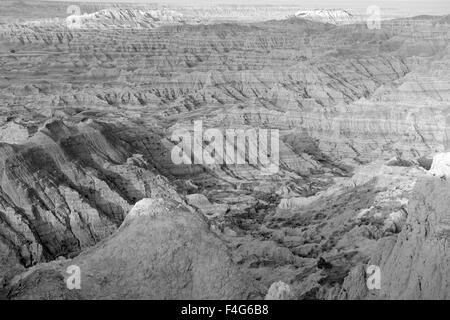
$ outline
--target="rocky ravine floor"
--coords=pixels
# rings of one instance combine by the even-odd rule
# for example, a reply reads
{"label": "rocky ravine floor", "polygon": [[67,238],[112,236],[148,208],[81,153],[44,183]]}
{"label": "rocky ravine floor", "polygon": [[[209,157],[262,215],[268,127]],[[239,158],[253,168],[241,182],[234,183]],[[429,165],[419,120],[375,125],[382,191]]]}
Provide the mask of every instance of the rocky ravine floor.
{"label": "rocky ravine floor", "polygon": [[[444,17],[421,18],[421,29],[413,34],[406,21],[384,22],[380,30],[370,30],[364,25],[339,26],[295,18],[265,22],[203,23],[193,19],[154,23],[150,15],[141,15],[115,8],[89,18],[84,29],[69,30],[61,16],[25,17],[22,22],[0,24],[0,273],[1,295],[9,299],[208,298],[263,299],[273,283],[281,281],[289,285],[292,299],[447,298],[446,209],[447,180],[442,172],[434,176],[429,171],[433,155],[446,151],[450,79],[447,71],[450,65],[449,28]],[[178,128],[192,128],[193,120],[202,120],[205,127],[280,129],[280,170],[276,175],[262,176],[258,167],[248,165],[232,166],[174,165],[170,159],[172,132]],[[382,272],[381,290],[367,291],[365,268],[369,264],[379,265]],[[82,290],[72,291],[66,289],[67,266],[78,265],[82,272]],[[109,18],[120,14],[121,23]]]}

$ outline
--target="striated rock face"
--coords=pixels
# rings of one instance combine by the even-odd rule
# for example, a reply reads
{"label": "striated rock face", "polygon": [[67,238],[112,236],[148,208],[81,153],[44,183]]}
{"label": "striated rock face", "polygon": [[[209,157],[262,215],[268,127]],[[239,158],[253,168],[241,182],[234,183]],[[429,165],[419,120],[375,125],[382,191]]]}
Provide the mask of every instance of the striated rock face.
{"label": "striated rock face", "polygon": [[[345,280],[340,294],[342,299],[449,299],[449,287],[446,280],[449,275],[448,263],[449,259],[446,246],[447,237],[450,231],[448,223],[449,219],[448,208],[449,204],[448,197],[449,184],[447,180],[445,171],[436,171],[444,165],[447,154],[437,154],[434,159],[433,165],[435,169],[433,175],[428,174],[419,178],[410,195],[407,207],[404,212],[407,216],[401,217],[402,223],[401,232],[379,239],[376,244],[375,249],[366,264],[354,267]],[[366,284],[367,275],[364,268],[369,265],[380,267],[380,288],[376,290],[368,290]],[[394,215],[394,221],[400,215]]]}
{"label": "striated rock face", "polygon": [[[446,274],[444,198],[446,183],[448,142],[450,87],[450,56],[448,18],[433,16],[418,19],[383,21],[381,29],[369,30],[365,24],[340,24],[341,17],[350,21],[352,15],[344,11],[309,11],[293,16],[300,8],[165,8],[147,5],[126,7],[97,4],[81,4],[80,28],[69,27],[65,3],[47,4],[23,1],[23,11],[8,0],[0,2],[0,296],[3,286],[10,298],[99,298],[260,298],[264,297],[310,299],[415,298],[446,297],[445,278]],[[261,163],[238,165],[214,164],[176,165],[171,159],[174,130],[191,130],[196,120],[201,120],[205,129],[266,129],[279,131],[279,169],[274,175],[263,174]],[[82,268],[82,291],[68,291],[65,285],[66,269],[72,263]],[[366,267],[370,264],[382,267],[382,287],[379,292],[366,289]]]}
{"label": "striated rock face", "polygon": [[[246,299],[252,297],[252,284],[232,261],[228,250],[223,242],[209,230],[208,225],[200,215],[180,203],[159,198],[140,200],[130,212],[121,226],[115,234],[72,260],[57,261],[45,266],[39,267],[15,279],[12,287],[9,292],[9,298],[14,299],[75,298],[80,299]],[[65,285],[65,268],[70,265],[77,265],[81,271],[81,290],[69,291]]]}
{"label": "striated rock face", "polygon": [[66,18],[66,22],[68,22],[69,27],[73,27],[83,29],[103,29],[110,30],[114,28],[150,29],[160,27],[166,24],[171,25],[186,23],[187,21],[181,13],[171,10],[149,10],[127,9],[118,9],[105,9],[94,13],[79,15],[73,15]]}
{"label": "striated rock face", "polygon": [[450,232],[448,208],[450,204],[448,198],[449,183],[445,180],[433,177],[428,177],[418,181],[408,207],[408,218],[404,227],[395,240],[381,245],[378,253],[372,257],[371,263],[381,266],[381,288],[379,292],[379,297],[385,299],[449,299],[450,289],[447,280],[450,272],[448,266],[449,256],[446,244]]}
{"label": "striated rock face", "polygon": [[85,29],[96,30],[127,29],[143,29],[147,30],[164,26],[165,25],[180,25],[188,22],[195,23],[196,21],[192,19],[186,18],[181,13],[171,10],[150,10],[134,8],[129,9],[123,8],[110,8],[90,13],[85,13],[81,14],[81,10],[70,15],[64,19],[59,18],[43,19],[28,21],[21,27],[25,29],[30,27],[52,29],[58,29],[67,28],[74,31]]}
{"label": "striated rock face", "polygon": [[112,233],[121,223],[129,210],[136,201],[144,197],[161,196],[179,199],[165,178],[158,175],[154,167],[140,156],[131,153],[127,144],[116,139],[111,131],[105,131],[105,125],[88,121],[76,124],[59,121],[50,121],[31,138],[23,144],[17,145],[1,143],[0,166],[2,173],[0,189],[0,228],[2,236],[0,241],[10,257],[25,266],[62,256],[69,256],[94,244]]}

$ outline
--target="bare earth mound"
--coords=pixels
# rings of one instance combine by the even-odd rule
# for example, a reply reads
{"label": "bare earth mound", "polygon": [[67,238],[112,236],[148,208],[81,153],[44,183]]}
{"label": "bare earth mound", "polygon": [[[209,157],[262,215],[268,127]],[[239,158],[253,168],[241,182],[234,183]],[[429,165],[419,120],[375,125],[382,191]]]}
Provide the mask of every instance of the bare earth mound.
{"label": "bare earth mound", "polygon": [[[251,297],[251,283],[234,264],[225,245],[209,228],[202,216],[178,202],[159,199],[143,199],[135,205],[117,232],[110,237],[71,261],[59,261],[39,267],[24,276],[14,285],[9,294],[10,299],[44,299],[48,298],[77,299],[246,299]],[[70,291],[65,287],[66,269],[70,265],[77,265],[81,271],[81,290]]]}

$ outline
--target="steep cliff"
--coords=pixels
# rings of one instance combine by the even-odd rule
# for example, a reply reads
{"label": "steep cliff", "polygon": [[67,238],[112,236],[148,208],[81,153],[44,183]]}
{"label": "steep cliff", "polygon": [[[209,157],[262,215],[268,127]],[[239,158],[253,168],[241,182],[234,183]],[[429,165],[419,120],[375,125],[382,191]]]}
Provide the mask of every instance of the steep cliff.
{"label": "steep cliff", "polygon": [[119,226],[134,203],[140,199],[152,196],[177,196],[165,178],[159,175],[156,169],[140,155],[131,153],[131,149],[127,142],[120,140],[105,124],[87,121],[76,124],[62,121],[50,121],[22,145],[1,143],[0,164],[2,174],[0,200],[1,242],[9,256],[14,257],[24,266],[29,266],[37,262],[53,259],[59,256],[69,256],[92,245],[107,236]]}

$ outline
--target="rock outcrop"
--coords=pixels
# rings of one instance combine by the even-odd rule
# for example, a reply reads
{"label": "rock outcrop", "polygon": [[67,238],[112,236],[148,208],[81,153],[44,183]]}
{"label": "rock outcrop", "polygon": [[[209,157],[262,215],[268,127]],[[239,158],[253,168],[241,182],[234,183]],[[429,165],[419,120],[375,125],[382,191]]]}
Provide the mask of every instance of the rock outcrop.
{"label": "rock outcrop", "polygon": [[[447,273],[445,248],[447,156],[449,124],[450,58],[448,18],[434,16],[382,22],[381,29],[370,29],[364,24],[340,25],[339,17],[352,18],[345,11],[310,12],[299,17],[291,16],[301,8],[162,8],[154,5],[105,7],[101,4],[80,4],[82,28],[68,27],[66,5],[23,1],[23,11],[8,0],[0,2],[0,296],[8,287],[8,298],[67,298],[71,299],[148,298],[245,298],[284,297],[286,292],[298,299],[415,298],[447,297],[445,278]],[[273,174],[263,174],[261,163],[237,165],[219,164],[175,164],[171,159],[174,130],[190,130],[194,121],[202,120],[205,129],[262,129],[279,130],[279,169]],[[366,267],[369,263],[381,266],[384,281],[378,293],[366,289]],[[67,266],[78,265],[84,278],[81,291],[70,291],[65,285]]]}
{"label": "rock outcrop", "polygon": [[309,20],[316,21],[338,25],[348,24],[355,23],[359,22],[354,14],[353,14],[347,10],[339,9],[317,9],[313,10],[301,10],[295,13],[297,17]]}
{"label": "rock outcrop", "polygon": [[281,281],[273,283],[270,287],[269,290],[265,298],[265,300],[293,300],[294,296],[290,287],[286,284]]}
{"label": "rock outcrop", "polygon": [[[233,262],[226,246],[209,228],[202,216],[179,202],[156,198],[141,200],[134,206],[117,232],[72,260],[62,260],[38,267],[14,279],[8,294],[9,299],[46,299],[50,298],[79,299],[246,299],[252,297],[252,284]],[[80,289],[69,290],[66,286],[67,277],[66,268],[71,265],[79,267],[81,279]]]}
{"label": "rock outcrop", "polygon": [[437,153],[433,158],[431,167],[429,171],[432,174],[438,176],[446,176],[450,175],[450,153]]}
{"label": "rock outcrop", "polygon": [[380,250],[372,258],[370,263],[381,267],[381,286],[379,297],[385,299],[450,299],[450,288],[447,280],[450,274],[448,266],[449,256],[446,244],[450,232],[448,208],[450,204],[447,196],[450,186],[449,181],[436,177],[428,177],[418,181],[408,207],[408,218],[405,225],[395,241],[380,244]]}
{"label": "rock outcrop", "polygon": [[26,267],[61,256],[69,257],[107,237],[119,226],[134,203],[143,197],[160,196],[180,199],[166,178],[160,176],[154,167],[140,156],[131,152],[128,143],[118,141],[111,131],[105,129],[106,124],[90,122],[82,122],[77,124],[60,121],[50,121],[22,144],[1,143],[0,164],[2,175],[0,189],[0,242],[4,248],[6,262],[11,259]]}

